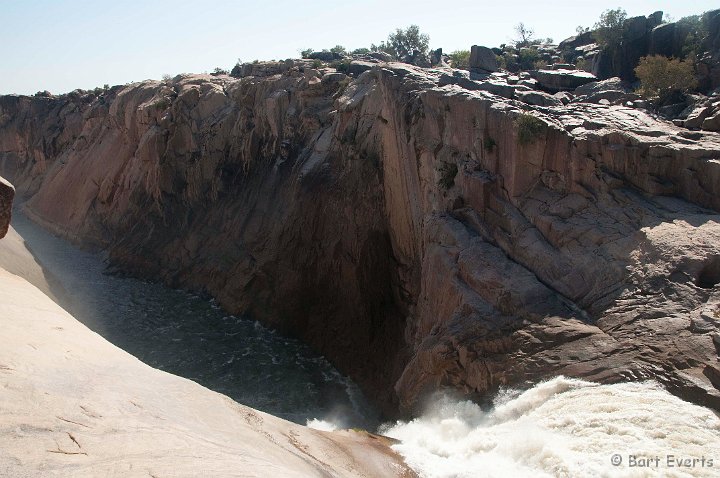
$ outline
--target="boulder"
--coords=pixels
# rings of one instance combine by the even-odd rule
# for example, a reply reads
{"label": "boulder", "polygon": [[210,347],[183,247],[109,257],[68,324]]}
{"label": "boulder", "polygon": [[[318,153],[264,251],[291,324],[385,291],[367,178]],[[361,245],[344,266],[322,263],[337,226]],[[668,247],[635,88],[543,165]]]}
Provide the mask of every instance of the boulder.
{"label": "boulder", "polygon": [[569,104],[573,98],[572,94],[568,92],[558,92],[553,95],[553,96],[559,100],[565,105]]}
{"label": "boulder", "polygon": [[628,102],[632,102],[641,98],[640,95],[634,93],[630,93],[620,90],[609,90],[605,91],[602,91],[585,96],[576,98],[575,102],[603,104],[624,104]]}
{"label": "boulder", "polygon": [[648,24],[648,19],[644,16],[638,16],[636,17],[628,18],[625,22],[623,28],[623,42],[639,40],[643,38],[646,33]]}
{"label": "boulder", "polygon": [[482,70],[491,72],[499,70],[495,53],[489,48],[482,46],[473,45],[471,48],[471,52],[469,62],[469,68],[471,69]]}
{"label": "boulder", "polygon": [[350,63],[347,68],[347,73],[353,76],[358,76],[362,73],[374,67],[376,63],[365,61],[361,61],[357,60]]}
{"label": "boulder", "polygon": [[712,116],[705,119],[702,124],[702,129],[709,131],[720,131],[720,111]]}
{"label": "boulder", "polygon": [[687,107],[687,103],[683,102],[673,103],[662,106],[658,108],[658,113],[664,117],[670,119],[677,119],[681,114]]}
{"label": "boulder", "polygon": [[388,62],[393,61],[393,57],[389,54],[385,52],[377,51],[378,52],[374,52],[368,53],[368,56],[373,58],[384,62]]}
{"label": "boulder", "polygon": [[327,84],[336,83],[341,81],[347,78],[346,74],[339,72],[332,72],[324,74],[321,80],[323,84]]}
{"label": "boulder", "polygon": [[510,85],[502,81],[490,80],[482,80],[480,81],[471,79],[469,75],[459,74],[444,74],[439,77],[438,86],[444,86],[452,84],[459,86],[464,89],[472,91],[485,91],[505,98],[512,99],[515,95],[516,91],[530,91],[529,87],[518,85]]}
{"label": "boulder", "polygon": [[684,122],[684,126],[691,129],[700,128],[703,124],[704,120],[712,114],[713,110],[712,106],[698,106],[689,114]]}
{"label": "boulder", "polygon": [[656,27],[651,31],[649,53],[653,55],[657,54],[669,57],[674,56],[676,48],[676,44],[675,40],[677,27],[677,23],[666,23]]}
{"label": "boulder", "polygon": [[662,24],[663,15],[663,11],[656,11],[650,15],[649,14],[647,18],[648,20],[648,26],[649,28],[653,28],[658,25]]}
{"label": "boulder", "polygon": [[545,107],[558,107],[563,106],[562,100],[550,94],[538,91],[518,91],[516,94],[517,98],[521,101],[528,104]]}
{"label": "boulder", "polygon": [[604,104],[625,104],[640,99],[640,96],[629,91],[624,82],[618,77],[614,77],[609,79],[590,83],[576,88],[574,92],[577,96],[574,102]]}
{"label": "boulder", "polygon": [[313,52],[308,55],[308,59],[318,60],[328,62],[330,62],[342,59],[344,57],[340,54],[335,52],[325,51],[316,51],[318,52]]}
{"label": "boulder", "polygon": [[574,36],[568,38],[564,40],[558,45],[558,49],[562,51],[569,50],[573,50],[579,47],[595,43],[592,30],[584,33]]}
{"label": "boulder", "polygon": [[582,85],[596,81],[597,79],[593,74],[579,70],[539,70],[531,74],[542,88],[552,92],[573,90]]}
{"label": "boulder", "polygon": [[585,96],[605,91],[609,91],[613,90],[618,91],[625,91],[622,80],[618,77],[614,77],[606,80],[591,82],[577,87],[574,92],[576,96]]}
{"label": "boulder", "polygon": [[430,54],[430,61],[431,65],[437,65],[442,63],[443,56],[443,52],[442,48],[437,48],[439,49],[433,50]]}
{"label": "boulder", "polygon": [[10,224],[12,212],[12,205],[15,193],[14,187],[7,181],[4,178],[0,177],[0,239],[4,237],[7,234]]}

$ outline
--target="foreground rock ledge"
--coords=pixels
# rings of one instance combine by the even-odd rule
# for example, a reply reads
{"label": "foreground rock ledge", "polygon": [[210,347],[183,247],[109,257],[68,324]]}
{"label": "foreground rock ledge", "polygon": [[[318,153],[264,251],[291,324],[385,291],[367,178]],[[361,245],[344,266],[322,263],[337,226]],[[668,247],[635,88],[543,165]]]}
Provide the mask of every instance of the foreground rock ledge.
{"label": "foreground rock ledge", "polygon": [[89,476],[138,476],[175,477],[179,476],[306,477],[344,477],[415,476],[389,448],[384,438],[349,431],[327,433],[303,427],[241,405],[220,394],[210,391],[191,381],[151,368],[89,330],[25,280],[0,268],[0,466],[0,476]]}

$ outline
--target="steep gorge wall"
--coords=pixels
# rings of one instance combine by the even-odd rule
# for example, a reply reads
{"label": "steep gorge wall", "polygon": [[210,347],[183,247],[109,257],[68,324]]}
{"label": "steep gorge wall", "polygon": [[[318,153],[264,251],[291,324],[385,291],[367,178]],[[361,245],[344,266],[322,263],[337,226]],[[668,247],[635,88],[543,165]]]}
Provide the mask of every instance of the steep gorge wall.
{"label": "steep gorge wall", "polygon": [[102,97],[0,97],[0,173],[14,181],[32,216],[74,240],[108,248],[113,264],[127,272],[210,294],[232,313],[243,312],[303,338],[359,382],[388,412],[413,410],[424,393],[447,385],[479,398],[498,387],[561,373],[603,381],[654,377],[689,399],[720,407],[718,362],[718,298],[713,286],[720,278],[718,210],[720,206],[720,139],[717,134],[685,132],[633,109],[585,104],[531,110],[542,122],[543,133],[525,143],[518,140],[517,117],[530,106],[484,92],[437,85],[442,72],[391,64],[376,67],[351,81],[342,74],[293,69],[282,75],[239,79],[187,75],[165,83],[151,81],[111,89]]}

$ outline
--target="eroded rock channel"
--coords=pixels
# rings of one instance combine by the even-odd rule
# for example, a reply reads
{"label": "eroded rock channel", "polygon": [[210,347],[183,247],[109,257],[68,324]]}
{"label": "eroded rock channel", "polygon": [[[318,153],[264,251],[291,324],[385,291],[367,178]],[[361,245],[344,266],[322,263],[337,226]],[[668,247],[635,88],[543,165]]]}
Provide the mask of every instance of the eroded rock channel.
{"label": "eroded rock channel", "polygon": [[[537,106],[519,100],[525,94],[499,76],[452,81],[452,72],[388,63],[360,66],[354,77],[300,63],[277,71],[259,71],[240,79],[194,75],[114,87],[101,96],[0,97],[0,171],[29,199],[26,210],[34,219],[77,242],[105,247],[114,266],[135,276],[210,295],[231,314],[244,314],[302,339],[355,379],[388,415],[412,412],[425,392],[448,386],[474,397],[486,397],[502,385],[517,385],[560,374],[603,382],[654,378],[685,399],[719,408],[717,249],[720,238],[720,135],[710,132],[690,132],[630,106],[578,103]],[[521,129],[526,114],[533,117],[535,136]]]}
{"label": "eroded rock channel", "polygon": [[45,269],[59,304],[84,324],[118,347],[130,353],[152,367],[187,378],[248,406],[303,425],[314,419],[331,421],[347,427],[376,428],[379,416],[363,396],[358,387],[332,367],[330,363],[298,340],[280,336],[254,321],[224,313],[215,303],[183,291],[170,289],[163,285],[109,274],[102,254],[80,250],[29,221],[17,208],[13,215],[13,226]]}

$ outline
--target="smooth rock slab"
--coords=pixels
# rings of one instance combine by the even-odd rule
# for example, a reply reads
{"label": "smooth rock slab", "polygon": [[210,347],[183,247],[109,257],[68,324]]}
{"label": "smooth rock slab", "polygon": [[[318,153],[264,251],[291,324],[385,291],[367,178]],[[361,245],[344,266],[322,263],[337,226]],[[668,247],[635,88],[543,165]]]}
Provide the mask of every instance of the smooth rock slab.
{"label": "smooth rock slab", "polygon": [[191,381],[151,368],[89,330],[25,280],[0,269],[0,462],[0,476],[60,476],[64,477],[131,476],[177,477],[181,476],[264,477],[337,477],[415,476],[387,446],[389,440],[364,433],[352,432],[324,432],[297,425],[239,404]]}

